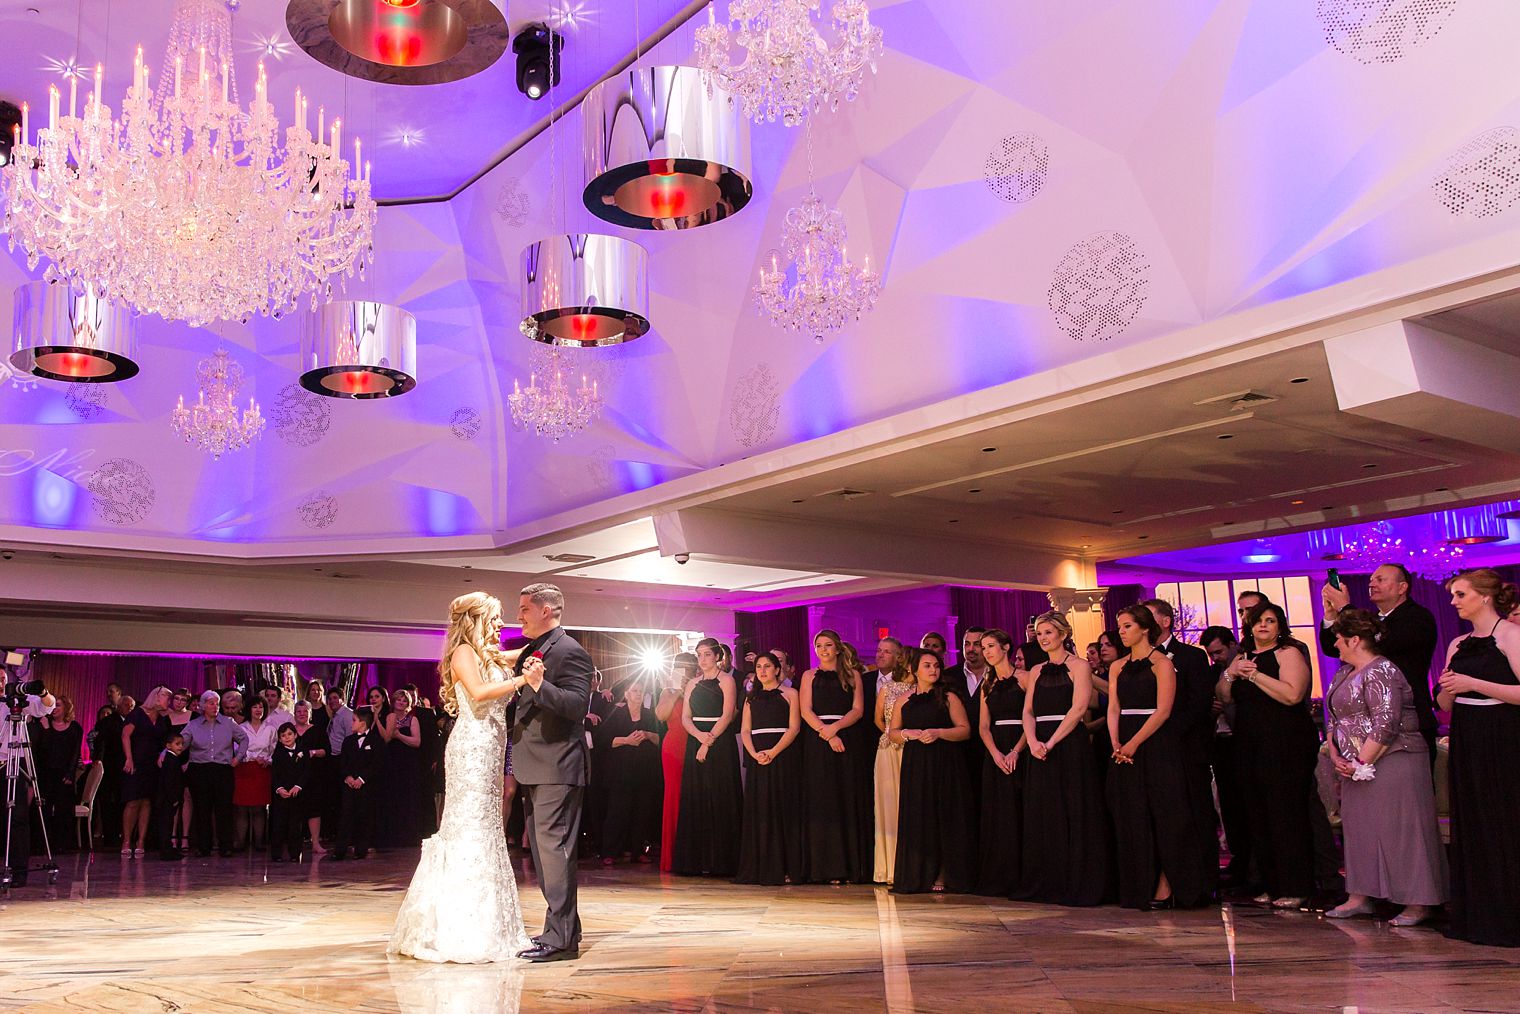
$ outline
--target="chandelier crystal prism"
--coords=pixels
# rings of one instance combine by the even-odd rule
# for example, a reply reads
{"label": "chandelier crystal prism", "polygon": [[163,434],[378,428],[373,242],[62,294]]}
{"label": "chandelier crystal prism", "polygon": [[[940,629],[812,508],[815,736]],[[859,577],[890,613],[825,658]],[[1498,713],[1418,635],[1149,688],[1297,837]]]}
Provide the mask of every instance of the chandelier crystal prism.
{"label": "chandelier crystal prism", "polygon": [[514,389],[508,400],[514,426],[532,432],[535,436],[548,437],[557,444],[561,438],[573,436],[587,429],[601,414],[603,402],[599,384],[582,376],[574,390],[565,375],[564,352],[557,347],[550,347],[542,384],[537,373],[530,374],[529,384],[525,389],[514,379]]}
{"label": "chandelier crystal prism", "polygon": [[783,242],[785,261],[774,251],[769,268],[762,266],[754,292],[758,312],[768,316],[775,327],[811,334],[817,343],[872,310],[881,292],[880,276],[872,270],[868,255],[859,268],[849,259],[846,246],[847,229],[842,211],[827,205],[811,190],[801,205],[789,209],[784,217]]}
{"label": "chandelier crystal prism", "polygon": [[[711,92],[720,87],[741,105],[745,115],[756,122],[780,120],[789,127],[797,125],[813,112],[837,109],[842,102],[856,98],[868,67],[873,74],[884,47],[882,30],[871,25],[869,8],[865,0],[838,0],[830,9],[837,40],[830,46],[813,26],[820,17],[821,0],[731,0],[726,22],[717,21],[713,6],[708,7],[708,23],[695,31],[695,57]],[[730,64],[730,51],[733,41],[746,52],[742,63]]]}
{"label": "chandelier crystal prism", "polygon": [[47,125],[32,135],[27,105],[16,138],[13,163],[0,177],[10,249],[22,245],[31,269],[44,257],[50,262],[45,275],[147,312],[196,325],[292,312],[305,297],[313,307],[371,259],[376,210],[359,139],[353,140],[353,166],[342,157],[342,122],[317,109],[313,134],[308,100],[297,88],[288,107],[292,123],[282,131],[260,62],[254,96],[246,112],[238,105],[231,50],[231,12],[226,0],[179,0],[157,96],[140,46],[119,118],[104,102],[101,65],[95,68],[93,88],[79,112],[76,80],[70,79],[67,108],[56,85],[50,88]]}
{"label": "chandelier crystal prism", "polygon": [[224,453],[246,448],[260,436],[266,424],[255,400],[250,397],[247,409],[239,410],[234,401],[244,381],[244,369],[233,360],[225,349],[218,349],[213,356],[200,361],[197,370],[199,400],[187,408],[182,395],[171,417],[171,426],[186,442],[207,452],[216,460]]}

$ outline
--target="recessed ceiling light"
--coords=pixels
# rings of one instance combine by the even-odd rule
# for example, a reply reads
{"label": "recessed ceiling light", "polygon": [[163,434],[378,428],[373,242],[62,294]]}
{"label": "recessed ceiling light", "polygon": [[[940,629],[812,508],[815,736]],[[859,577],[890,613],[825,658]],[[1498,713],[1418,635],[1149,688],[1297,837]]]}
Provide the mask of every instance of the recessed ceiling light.
{"label": "recessed ceiling light", "polygon": [[1293,505],[1301,505],[1305,503],[1305,501],[1301,499],[1294,499],[1289,502]]}
{"label": "recessed ceiling light", "polygon": [[973,494],[977,494],[983,491],[981,488],[969,488],[969,493]]}
{"label": "recessed ceiling light", "polygon": [[1323,511],[1329,511],[1335,509],[1331,506],[1326,505],[1319,508]]}
{"label": "recessed ceiling light", "polygon": [[791,503],[796,504],[800,504],[804,502],[804,499],[800,498],[791,500]]}
{"label": "recessed ceiling light", "polygon": [[1435,491],[1442,492],[1450,492],[1449,487],[1436,487]]}
{"label": "recessed ceiling light", "polygon": [[1124,509],[1115,509],[1110,513],[1117,515],[1124,513]]}
{"label": "recessed ceiling light", "polygon": [[462,565],[462,569],[468,570],[473,569],[472,565]]}
{"label": "recessed ceiling light", "polygon": [[1374,463],[1367,463],[1362,466],[1364,470],[1365,469],[1374,469],[1378,466]]}
{"label": "recessed ceiling light", "polygon": [[994,452],[998,449],[992,446],[982,448],[982,453],[990,453]]}
{"label": "recessed ceiling light", "polygon": [[952,524],[958,523],[959,519],[949,519],[947,523]]}
{"label": "recessed ceiling light", "polygon": [[1140,535],[1136,537],[1140,540],[1146,540],[1150,537],[1147,535]]}
{"label": "recessed ceiling light", "polygon": [[1226,433],[1224,434],[1218,434],[1216,439],[1223,440],[1233,439],[1234,435],[1232,434]]}
{"label": "recessed ceiling light", "polygon": [[1298,377],[1293,379],[1289,382],[1293,384],[1298,384],[1307,383],[1310,378],[1306,377]]}

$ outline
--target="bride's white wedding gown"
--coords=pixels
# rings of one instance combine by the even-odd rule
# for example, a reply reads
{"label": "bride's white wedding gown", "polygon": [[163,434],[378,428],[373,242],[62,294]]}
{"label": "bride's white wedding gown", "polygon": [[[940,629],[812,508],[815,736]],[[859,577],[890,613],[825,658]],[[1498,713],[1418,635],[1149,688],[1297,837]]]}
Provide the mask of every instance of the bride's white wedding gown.
{"label": "bride's white wedding gown", "polygon": [[[439,831],[422,843],[420,862],[397,915],[388,952],[436,962],[480,963],[511,959],[532,945],[524,926],[515,877],[506,845],[501,809],[507,730],[507,698],[478,704],[462,683],[455,683],[459,712],[445,751],[445,806]],[[483,675],[488,682],[500,682],[507,677],[494,666]]]}

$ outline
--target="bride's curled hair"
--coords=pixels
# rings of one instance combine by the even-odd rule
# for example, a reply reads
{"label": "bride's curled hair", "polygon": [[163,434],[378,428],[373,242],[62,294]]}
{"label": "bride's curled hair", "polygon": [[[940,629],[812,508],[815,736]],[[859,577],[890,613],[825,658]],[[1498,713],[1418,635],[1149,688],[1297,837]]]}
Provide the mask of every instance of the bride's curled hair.
{"label": "bride's curled hair", "polygon": [[447,714],[458,715],[455,681],[451,661],[455,649],[462,645],[473,649],[483,669],[495,661],[500,652],[496,637],[496,627],[502,615],[502,604],[498,599],[484,592],[473,592],[456,598],[450,605],[448,630],[442,657],[438,667],[440,682],[440,697]]}

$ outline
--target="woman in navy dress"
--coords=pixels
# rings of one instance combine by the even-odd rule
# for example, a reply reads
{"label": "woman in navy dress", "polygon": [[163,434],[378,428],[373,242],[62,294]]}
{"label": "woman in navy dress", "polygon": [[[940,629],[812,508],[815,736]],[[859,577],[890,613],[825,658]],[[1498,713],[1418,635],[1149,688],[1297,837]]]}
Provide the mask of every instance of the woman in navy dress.
{"label": "woman in navy dress", "polygon": [[1110,864],[1107,819],[1089,738],[1082,723],[1093,696],[1092,675],[1086,662],[1064,650],[1071,629],[1062,615],[1050,611],[1037,619],[1036,633],[1046,654],[1056,653],[1037,665],[1027,676],[1023,726],[1029,758],[1024,764],[1023,854],[1020,884],[1013,898],[1072,906],[1100,905],[1109,893]]}
{"label": "woman in navy dress", "polygon": [[809,730],[802,733],[803,784],[802,800],[808,856],[806,878],[816,883],[869,882],[872,870],[862,868],[861,791],[865,791],[856,754],[867,748],[854,729],[864,716],[863,674],[845,663],[842,640],[833,630],[823,630],[815,637],[814,647],[819,667],[804,673],[800,689],[800,718]]}
{"label": "woman in navy dress", "polygon": [[1155,647],[1164,634],[1149,608],[1138,604],[1119,613],[1117,629],[1130,654],[1110,667],[1107,725],[1114,748],[1106,787],[1117,831],[1119,899],[1121,906],[1140,909],[1191,907],[1207,900],[1203,861],[1188,804],[1181,747],[1173,725],[1168,723],[1176,693],[1177,678],[1173,663]]}
{"label": "woman in navy dress", "polygon": [[1503,581],[1497,572],[1484,568],[1462,572],[1447,584],[1459,616],[1473,625],[1473,632],[1453,640],[1441,678],[1437,704],[1451,713],[1449,776],[1451,820],[1449,926],[1446,935],[1474,943],[1510,947],[1520,946],[1520,775],[1512,754],[1520,738],[1520,625],[1504,621],[1517,607],[1516,585]]}
{"label": "woman in navy dress", "polygon": [[1021,757],[1026,759],[1022,719],[1026,694],[1010,655],[1015,647],[1008,632],[994,628],[981,635],[981,649],[990,670],[978,690],[982,698],[979,713],[979,738],[983,748],[979,861],[976,894],[1005,897],[1017,888],[1020,877],[1022,842],[1022,778]]}
{"label": "woman in navy dress", "polygon": [[764,652],[755,657],[754,683],[744,705],[741,724],[741,740],[746,756],[743,829],[736,883],[778,885],[801,879],[805,865],[801,817],[795,806],[800,787],[799,751],[794,745],[800,731],[799,698],[796,690],[782,685],[782,663],[773,652]]}
{"label": "woman in navy dress", "polygon": [[928,891],[971,892],[976,880],[972,801],[966,778],[963,744],[971,736],[964,704],[940,682],[942,663],[938,653],[920,648],[910,652],[910,664],[916,684],[915,692],[894,711],[890,735],[903,744],[897,841],[892,892],[905,894]]}
{"label": "woman in navy dress", "polygon": [[682,720],[688,733],[681,785],[681,798],[672,868],[674,873],[732,878],[736,872],[740,840],[742,792],[737,741],[738,695],[735,679],[720,668],[722,645],[714,638],[699,641],[696,653],[699,675],[687,685]]}

